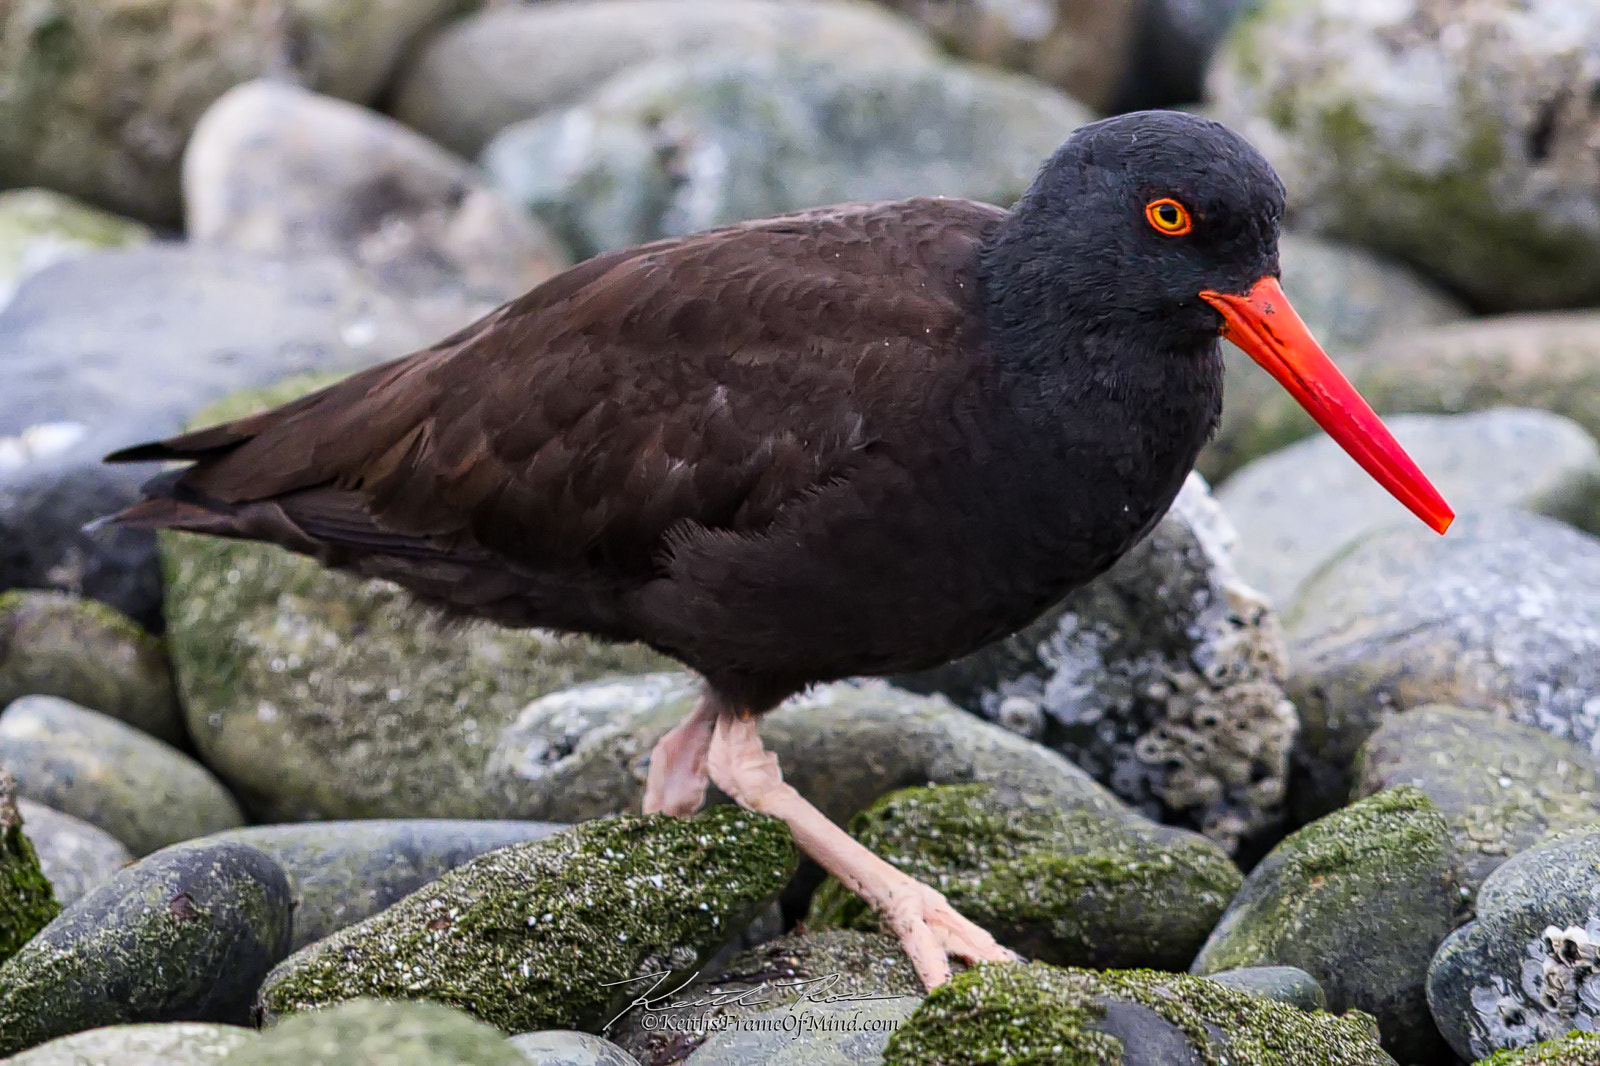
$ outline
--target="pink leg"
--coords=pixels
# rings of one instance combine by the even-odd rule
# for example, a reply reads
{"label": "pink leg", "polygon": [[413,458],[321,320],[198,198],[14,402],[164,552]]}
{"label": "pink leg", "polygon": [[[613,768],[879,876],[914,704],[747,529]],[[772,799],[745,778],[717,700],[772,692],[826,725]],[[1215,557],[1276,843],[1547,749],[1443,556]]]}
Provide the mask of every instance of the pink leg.
{"label": "pink leg", "polygon": [[665,813],[680,816],[690,816],[703,806],[708,781],[707,758],[721,704],[708,692],[701,699],[692,712],[658,741],[651,754],[643,803],[643,813]]}
{"label": "pink leg", "polygon": [[779,818],[790,827],[798,847],[877,911],[899,938],[925,986],[931,989],[950,979],[949,955],[973,962],[1015,962],[1019,957],[997,943],[989,933],[956,912],[939,892],[915,880],[878,857],[829,820],[783,780],[776,757],[764,749],[753,719],[730,710],[718,717],[709,754],[709,773],[719,788],[747,809]]}

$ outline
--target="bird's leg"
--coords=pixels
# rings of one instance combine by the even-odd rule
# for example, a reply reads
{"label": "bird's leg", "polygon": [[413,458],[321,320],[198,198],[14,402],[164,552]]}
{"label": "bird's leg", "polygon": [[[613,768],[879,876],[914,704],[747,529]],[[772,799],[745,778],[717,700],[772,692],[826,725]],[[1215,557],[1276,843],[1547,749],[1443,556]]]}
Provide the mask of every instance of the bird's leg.
{"label": "bird's leg", "polygon": [[704,695],[690,714],[660,738],[652,751],[643,802],[643,813],[665,813],[680,816],[691,816],[703,805],[708,782],[707,759],[715,725],[722,708],[716,698],[708,692]]}
{"label": "bird's leg", "polygon": [[917,881],[869,851],[784,782],[776,756],[764,749],[753,718],[727,709],[716,721],[708,762],[711,779],[743,808],[782,819],[789,827],[799,848],[877,911],[899,939],[924,985],[930,990],[949,979],[948,955],[974,962],[1016,961],[1018,956],[998,944],[989,933],[955,911],[941,893]]}

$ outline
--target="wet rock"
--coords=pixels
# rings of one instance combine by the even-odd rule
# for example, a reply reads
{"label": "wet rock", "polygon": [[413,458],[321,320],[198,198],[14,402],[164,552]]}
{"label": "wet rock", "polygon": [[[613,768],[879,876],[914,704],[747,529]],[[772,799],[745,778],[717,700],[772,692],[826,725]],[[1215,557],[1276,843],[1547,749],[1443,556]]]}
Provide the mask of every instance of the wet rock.
{"label": "wet rock", "polygon": [[839,57],[880,60],[930,54],[930,42],[913,27],[873,5],[825,0],[801,5],[777,0],[737,0],[710,4],[700,0],[589,0],[520,6],[493,6],[450,24],[420,47],[402,69],[395,82],[393,114],[439,143],[465,156],[475,156],[498,132],[513,123],[576,104],[596,86],[626,69],[660,59],[715,53],[754,55],[782,47],[812,50]]}
{"label": "wet rock", "polygon": [[108,716],[84,709],[56,697],[36,696],[16,700],[0,716],[0,762],[15,767],[22,795],[105,829],[139,856],[162,847],[241,825],[245,818],[226,788],[203,766],[173,748]]}
{"label": "wet rock", "polygon": [[0,968],[0,1054],[11,1054],[53,1038],[100,1026],[145,1022],[192,1021],[245,1024],[262,977],[287,952],[292,901],[282,870],[264,853],[239,844],[178,845],[143,860],[90,891]]}
{"label": "wet rock", "polygon": [[917,1005],[917,999],[908,997],[857,1003],[825,1003],[803,1007],[779,1007],[757,1013],[739,1027],[715,1034],[683,1062],[687,1066],[855,1066],[862,1063],[880,1063],[885,1047],[896,1026],[904,1022]]}
{"label": "wet rock", "polygon": [[[1379,414],[1416,413],[1455,414],[1505,406],[1542,409],[1570,418],[1595,437],[1600,437],[1600,316],[1590,311],[1502,316],[1384,335],[1356,353],[1336,356],[1341,369]],[[1221,430],[1206,452],[1213,460],[1206,469],[1222,474],[1316,432],[1316,426],[1293,399],[1273,382],[1252,381],[1250,390],[1232,389],[1232,377]],[[1258,370],[1250,378],[1266,378]]]}
{"label": "wet rock", "polygon": [[37,854],[42,871],[53,887],[56,899],[63,906],[70,906],[92,889],[133,861],[133,856],[123,844],[109,833],[87,822],[26,799],[18,799],[18,806]]}
{"label": "wet rock", "polygon": [[1393,1066],[1394,1061],[1379,1046],[1369,1018],[1355,1011],[1340,1017],[1306,1011],[1188,976],[1144,971],[1098,973],[1033,965],[978,965],[935,990],[890,1040],[884,1058],[885,1066],[984,1066],[1001,1061],[1034,1066],[1066,1062],[1110,1066],[1193,1066],[1222,1061],[1244,1066],[1274,1066],[1291,1060],[1298,1066]]}
{"label": "wet rock", "polygon": [[1056,749],[1154,820],[1195,827],[1231,852],[1242,838],[1266,833],[1281,821],[1289,752],[1296,726],[1294,708],[1284,697],[1285,652],[1277,620],[1267,602],[1235,574],[1230,553],[1234,532],[1198,477],[1191,477],[1167,517],[1111,570],[1016,634],[945,667],[896,680],[917,691],[941,691],[958,704]]}
{"label": "wet rock", "polygon": [[174,1023],[110,1026],[55,1039],[5,1061],[7,1066],[194,1066],[220,1066],[232,1052],[253,1043],[257,1036],[249,1029],[205,1023]]}
{"label": "wet rock", "polygon": [[1429,1019],[1425,983],[1432,951],[1456,924],[1469,896],[1460,887],[1457,856],[1443,817],[1422,792],[1403,785],[1361,801],[1308,826],[1287,838],[1255,867],[1190,968],[1201,976],[1243,966],[1284,965],[1301,967],[1323,986],[1331,1010],[1341,1013],[1354,1007],[1376,1016],[1385,1048],[1403,1062],[1433,1061],[1444,1048]]}
{"label": "wet rock", "polygon": [[16,800],[14,778],[0,766],[0,963],[11,957],[59,914],[60,908],[29,837],[23,833],[24,822]]}
{"label": "wet rock", "polygon": [[228,1066],[280,1066],[286,1062],[302,1066],[441,1066],[463,1064],[474,1066],[528,1066],[528,1062],[499,1031],[446,1006],[428,1002],[383,1002],[365,998],[288,1019],[230,1057]]}
{"label": "wet rock", "polygon": [[204,109],[231,86],[269,72],[282,74],[329,94],[364,102],[380,92],[402,50],[420,30],[463,5],[456,0],[370,0],[333,4],[315,0],[247,0],[222,6],[198,0],[156,0],[130,7],[80,0],[43,0],[0,10],[0,186],[44,185],[141,219],[170,225],[180,221],[178,162],[189,135]]}
{"label": "wet rock", "polygon": [[[1172,969],[1185,968],[1220,918],[1241,881],[1239,871],[1214,844],[1196,834],[1155,825],[1108,821],[1098,811],[1061,808],[1053,800],[991,785],[907,789],[886,796],[850,822],[851,834],[902,871],[942,891],[954,907],[1025,957],[1059,965]],[[841,926],[880,930],[879,917],[835,880],[817,890],[808,926]]]}
{"label": "wet rock", "polygon": [[[1589,530],[1600,530],[1600,447],[1585,429],[1560,416],[1530,409],[1502,408],[1458,416],[1404,415],[1385,420],[1395,436],[1457,512],[1510,507],[1546,514]],[[1241,534],[1237,562],[1240,575],[1278,604],[1287,603],[1300,583],[1348,544],[1380,527],[1405,522],[1410,514],[1329,438],[1321,434],[1254,461],[1235,474],[1216,495]]]}
{"label": "wet rock", "polygon": [[1532,726],[1505,721],[1489,713],[1437,705],[1418,708],[1388,719],[1367,739],[1356,759],[1353,797],[1360,798],[1403,783],[1421,789],[1444,815],[1463,863],[1463,883],[1474,891],[1497,866],[1552,833],[1600,822],[1600,760],[1572,743],[1552,736]]}
{"label": "wet rock", "polygon": [[22,279],[54,263],[102,249],[144,244],[152,237],[149,229],[141,223],[103,212],[48,189],[34,188],[0,191],[0,307],[4,307]]}
{"label": "wet rock", "polygon": [[190,240],[268,255],[332,254],[353,263],[385,288],[405,297],[415,312],[424,301],[431,325],[446,334],[558,272],[566,265],[565,253],[542,227],[486,186],[469,164],[396,122],[360,107],[280,82],[260,80],[232,88],[201,118],[184,156],[186,227]]}
{"label": "wet rock", "polygon": [[274,1019],[357,997],[424,998],[459,1007],[506,1031],[598,1028],[621,1012],[640,991],[627,983],[659,971],[680,982],[763,909],[793,874],[797,856],[783,824],[733,807],[716,807],[690,820],[658,815],[594,821],[541,841],[501,848],[460,867],[379,914],[296,953],[270,975],[260,997],[265,1017]]}
{"label": "wet rock", "polygon": [[637,1060],[609,1041],[583,1032],[557,1030],[517,1035],[511,1038],[511,1044],[527,1060],[528,1066],[639,1066]]}
{"label": "wet rock", "polygon": [[1566,833],[1509,859],[1487,878],[1476,902],[1477,920],[1456,931],[1439,947],[1428,973],[1428,1002],[1437,1024],[1458,1055],[1470,1059],[1563,1036],[1573,1030],[1596,1031],[1600,1026],[1600,829],[1592,826]]}
{"label": "wet rock", "polygon": [[1205,975],[1209,979],[1233,989],[1291,1005],[1307,1011],[1328,1009],[1326,994],[1314,977],[1297,967],[1289,966],[1253,966],[1220,971]]}
{"label": "wet rock", "polygon": [[96,602],[53,592],[14,590],[0,593],[0,708],[23,696],[37,694],[56,696],[116,718],[170,744],[184,744],[185,735],[164,646],[119,612]]}
{"label": "wet rock", "polygon": [[1600,218],[1593,195],[1600,171],[1589,141],[1600,72],[1573,43],[1600,35],[1600,10],[1575,0],[1493,1],[1468,5],[1351,5],[1332,0],[1267,5],[1238,26],[1211,72],[1209,88],[1215,116],[1240,130],[1274,162],[1290,191],[1291,209],[1312,228],[1406,258],[1491,309],[1578,307],[1600,299]]}
{"label": "wet rock", "polygon": [[1600,1032],[1573,1032],[1565,1037],[1532,1045],[1523,1050],[1502,1052],[1482,1062],[1482,1066],[1595,1066],[1600,1063]]}
{"label": "wet rock", "polygon": [[1413,520],[1366,535],[1305,582],[1284,616],[1293,666],[1287,689],[1301,716],[1302,727],[1295,754],[1294,812],[1302,821],[1338,806],[1349,793],[1351,763],[1361,744],[1385,718],[1399,711],[1434,703],[1485,710],[1571,740],[1594,754],[1600,729],[1600,662],[1593,653],[1600,620],[1600,543],[1560,523],[1521,512],[1499,511],[1463,515],[1443,538]]}
{"label": "wet rock", "polygon": [[285,870],[296,902],[291,950],[296,950],[379,912],[460,865],[493,849],[546,837],[565,827],[548,823],[499,821],[375,819],[371,820],[249,827],[216,834],[207,841],[232,841],[256,847],[272,857]]}
{"label": "wet rock", "polygon": [[923,195],[954,195],[1009,204],[1032,181],[1041,161],[1090,116],[1077,104],[1045,87],[1009,76],[918,58],[873,63],[793,51],[778,54],[725,55],[658,62],[617,76],[576,107],[508,127],[484,150],[483,161],[497,186],[547,221],[578,257],[647,240],[816,205]]}

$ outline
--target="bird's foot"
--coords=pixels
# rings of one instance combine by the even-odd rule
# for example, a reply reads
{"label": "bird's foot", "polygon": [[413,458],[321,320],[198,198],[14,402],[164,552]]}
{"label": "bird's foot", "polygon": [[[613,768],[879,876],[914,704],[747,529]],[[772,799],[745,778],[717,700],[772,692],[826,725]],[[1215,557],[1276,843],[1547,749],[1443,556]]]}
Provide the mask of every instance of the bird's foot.
{"label": "bird's foot", "polygon": [[970,963],[1021,961],[1017,954],[999,944],[989,932],[956,911],[941,892],[896,870],[897,878],[885,878],[882,883],[857,889],[858,893],[876,910],[898,939],[926,988],[930,990],[944,983],[951,975],[948,959],[952,956]]}
{"label": "bird's foot", "polygon": [[693,815],[703,806],[708,783],[707,759],[720,706],[708,693],[681,722],[661,737],[652,750],[642,807],[645,814],[664,813],[682,817]]}

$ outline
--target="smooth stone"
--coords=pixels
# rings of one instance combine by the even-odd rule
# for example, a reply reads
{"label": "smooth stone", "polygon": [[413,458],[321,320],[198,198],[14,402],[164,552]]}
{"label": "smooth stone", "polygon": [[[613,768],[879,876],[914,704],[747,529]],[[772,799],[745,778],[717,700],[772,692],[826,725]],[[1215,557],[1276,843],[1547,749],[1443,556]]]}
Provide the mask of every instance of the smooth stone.
{"label": "smooth stone", "polygon": [[1480,1062],[1479,1066],[1600,1066],[1600,1032],[1573,1032],[1565,1037],[1532,1045],[1517,1051],[1502,1052]]}
{"label": "smooth stone", "polygon": [[1071,595],[1023,630],[946,666],[895,680],[914,691],[940,691],[959,705],[1058,751],[1151,819],[1197,829],[1231,852],[1245,839],[1270,834],[1281,823],[1296,717],[1281,684],[1288,667],[1282,635],[1270,604],[1238,576],[1232,560],[1233,529],[1199,477],[1191,475],[1167,516],[1105,575]]}
{"label": "smooth stone", "polygon": [[1468,1060],[1562,1036],[1574,1030],[1597,1031],[1600,1019],[1600,827],[1591,826],[1561,834],[1508,860],[1487,878],[1476,900],[1476,920],[1455,931],[1439,948],[1428,971],[1428,1000],[1434,1019],[1456,1053]]}
{"label": "smooth stone", "polygon": [[254,1032],[244,1028],[205,1023],[171,1022],[155,1024],[109,1026],[59,1038],[5,1060],[4,1066],[220,1066],[232,1052],[258,1039]]}
{"label": "smooth stone", "polygon": [[[1050,798],[988,784],[905,789],[885,796],[850,822],[850,834],[900,870],[942,892],[954,908],[1026,958],[1061,965],[1175,970],[1188,966],[1242,883],[1239,871],[1217,845],[1195,833],[1128,820],[1119,825],[1094,810],[1062,808]],[[807,922],[808,928],[850,927],[887,932],[876,912],[832,878],[816,892]]]}
{"label": "smooth stone", "polygon": [[1358,799],[1404,783],[1422,790],[1444,815],[1463,863],[1463,884],[1475,891],[1496,867],[1550,834],[1600,822],[1600,760],[1569,741],[1554,737],[1532,726],[1506,721],[1486,712],[1436,705],[1410,710],[1386,720],[1366,741],[1355,760],[1353,798]]}
{"label": "smooth stone", "polygon": [[[1526,407],[1564,415],[1600,440],[1600,313],[1590,311],[1496,316],[1458,323],[1386,333],[1357,351],[1337,355],[1337,365],[1379,414],[1408,413],[1455,414],[1501,407]],[[1316,425],[1290,395],[1256,368],[1243,377],[1250,387],[1235,389],[1232,375],[1219,434],[1203,455],[1203,469],[1219,476],[1318,431]]]}
{"label": "smooth stone", "polygon": [[265,974],[288,950],[293,902],[283,871],[264,853],[236,843],[201,846],[179,845],[162,851],[122,871],[71,906],[0,968],[0,1055],[14,1053],[57,1037],[101,1026],[143,1022],[198,1021],[247,1025],[253,1000]]}
{"label": "smooth stone", "polygon": [[432,1002],[384,1002],[364,998],[287,1019],[229,1058],[229,1066],[379,1066],[528,1066],[528,1062],[499,1031],[451,1008]]}
{"label": "smooth stone", "polygon": [[0,765],[0,963],[11,957],[59,915],[60,907],[29,836],[24,832],[25,824],[16,799],[14,778]]}
{"label": "smooth stone", "polygon": [[[140,245],[151,240],[151,230],[141,223],[104,212],[46,188],[0,190],[0,308],[7,303],[21,280],[54,263],[104,249]],[[0,448],[0,465],[6,461]]]}
{"label": "smooth stone", "polygon": [[1287,686],[1303,723],[1296,749],[1292,808],[1303,821],[1339,806],[1349,794],[1352,762],[1361,745],[1387,717],[1408,709],[1435,703],[1488,711],[1570,740],[1594,754],[1600,742],[1600,673],[1600,542],[1551,519],[1511,510],[1463,514],[1443,538],[1412,519],[1365,536],[1304,582],[1284,615],[1293,667]]}
{"label": "smooth stone", "polygon": [[1326,1011],[1328,1007],[1326,995],[1319,982],[1307,972],[1295,966],[1252,966],[1225,970],[1205,975],[1208,979],[1233,989],[1291,1005],[1307,1011]]}
{"label": "smooth stone", "polygon": [[458,1007],[508,1032],[600,1028],[642,993],[641,976],[660,972],[678,984],[760,913],[791,878],[798,860],[786,825],[732,806],[719,806],[691,818],[626,816],[589,822],[543,840],[499,849],[454,870],[386,910],[295,953],[267,978],[259,1003],[268,1021],[354,998],[424,998]]}
{"label": "smooth stone", "polygon": [[1246,966],[1299,966],[1325,989],[1329,1008],[1340,1014],[1353,1008],[1376,1016],[1385,1048],[1403,1062],[1433,1062],[1444,1048],[1430,1021],[1425,987],[1429,961],[1437,944],[1456,926],[1469,897],[1458,881],[1459,861],[1444,818],[1421,791],[1403,785],[1350,805],[1288,836],[1253,869],[1193,963],[1191,973],[1205,975]]}
{"label": "smooth stone", "polygon": [[577,104],[598,85],[627,69],[661,59],[709,53],[752,55],[783,47],[808,49],[862,61],[932,54],[931,42],[912,26],[872,4],[823,0],[801,4],[780,0],[556,0],[535,5],[491,6],[452,23],[422,44],[402,67],[394,84],[392,113],[403,122],[463,156],[475,156],[497,133],[513,123]]}
{"label": "smooth stone", "polygon": [[[1508,507],[1544,514],[1591,531],[1600,531],[1600,444],[1578,424],[1560,416],[1532,409],[1501,408],[1463,415],[1404,415],[1385,419],[1394,436],[1458,513]],[[1237,564],[1240,576],[1277,603],[1287,603],[1304,580],[1347,545],[1378,528],[1405,522],[1410,513],[1327,436],[1320,434],[1255,460],[1236,473],[1218,490],[1217,499],[1240,532]]]}
{"label": "smooth stone", "polygon": [[990,964],[976,966],[934,990],[891,1038],[883,1059],[885,1066],[989,1066],[1000,1062],[1026,1064],[1082,1063],[1091,1066],[1190,1066],[1222,1062],[1246,1066],[1394,1066],[1394,1060],[1379,1047],[1371,1019],[1355,1010],[1337,1018],[1240,992],[1211,981],[1180,974],[1059,969],[1041,964]]}
{"label": "smooth stone", "polygon": [[1592,101],[1600,91],[1600,67],[1587,66],[1573,44],[1600,39],[1600,8],[1584,0],[1499,0],[1421,8],[1405,3],[1350,4],[1342,0],[1263,4],[1238,24],[1210,70],[1207,95],[1213,116],[1243,133],[1273,162],[1288,188],[1290,208],[1305,226],[1411,261],[1487,308],[1503,310],[1584,306],[1600,300],[1600,217],[1593,198],[1600,167],[1591,146]]}
{"label": "smooth stone", "polygon": [[1008,204],[1020,194],[1068,134],[1091,118],[1081,105],[1045,86],[1012,76],[914,56],[867,62],[817,51],[788,50],[777,54],[723,54],[664,60],[627,71],[597,88],[579,105],[507,127],[485,148],[481,159],[496,185],[549,224],[577,257],[726,223],[841,202],[946,194]]}
{"label": "smooth stone", "polygon": [[51,695],[111,716],[172,745],[184,744],[186,737],[163,642],[146,634],[130,619],[106,605],[56,592],[14,590],[0,593],[0,708],[26,695]]}
{"label": "smooth stone", "polygon": [[513,844],[542,839],[566,827],[549,823],[500,821],[379,819],[247,827],[212,835],[206,841],[232,841],[256,847],[272,857],[284,869],[296,900],[292,952],[386,909],[414,891],[484,853]]}
{"label": "smooth stone", "polygon": [[583,1032],[557,1030],[522,1034],[511,1037],[511,1044],[527,1061],[530,1066],[640,1066],[637,1060],[609,1041]]}
{"label": "smooth stone", "polygon": [[733,1028],[717,1033],[684,1060],[684,1066],[872,1066],[882,1062],[882,1053],[895,1027],[907,1019],[918,1004],[916,999],[908,997],[860,1003],[825,1004],[775,1008],[756,1014]]}
{"label": "smooth stone", "polygon": [[63,906],[69,906],[133,861],[133,854],[111,834],[85,821],[26,799],[19,799],[18,804],[28,836],[34,846],[42,871],[53,887],[56,899]]}
{"label": "smooth stone", "polygon": [[183,170],[187,235],[191,241],[273,256],[331,254],[354,264],[385,288],[405,297],[415,312],[427,305],[429,322],[446,334],[559,272],[567,265],[566,253],[541,226],[490,188],[470,164],[393,120],[366,109],[278,81],[258,80],[230,89],[203,115],[185,152]]}
{"label": "smooth stone", "polygon": [[140,857],[173,843],[200,837],[244,824],[244,815],[226,788],[203,766],[176,749],[110,717],[50,696],[29,696],[15,701],[0,714],[0,761],[15,767],[22,795],[102,828]]}

